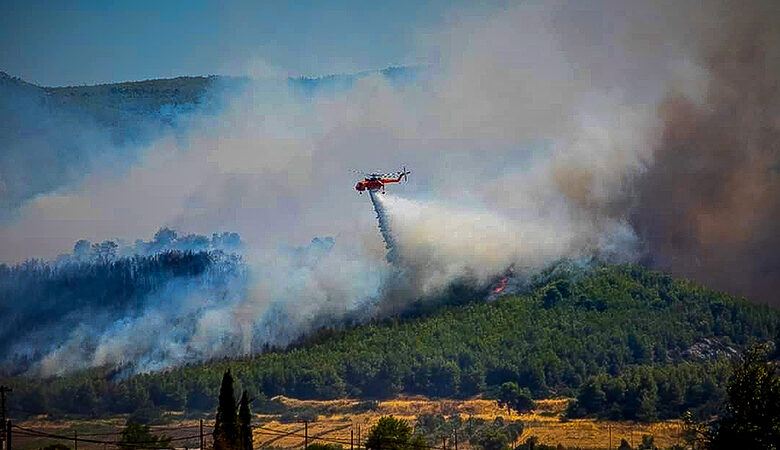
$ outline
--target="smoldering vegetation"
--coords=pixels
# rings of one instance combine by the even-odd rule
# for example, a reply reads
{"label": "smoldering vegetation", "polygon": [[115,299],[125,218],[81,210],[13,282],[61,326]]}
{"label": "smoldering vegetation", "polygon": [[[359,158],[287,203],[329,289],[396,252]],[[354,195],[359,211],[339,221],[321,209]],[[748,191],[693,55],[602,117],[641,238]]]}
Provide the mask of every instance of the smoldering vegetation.
{"label": "smoldering vegetation", "polygon": [[[527,294],[489,303],[474,301],[460,307],[431,308],[432,298],[411,305],[416,320],[380,319],[358,326],[338,330],[333,321],[286,351],[273,351],[251,357],[222,359],[131,377],[111,366],[65,377],[8,379],[14,388],[8,408],[19,416],[78,414],[96,416],[141,412],[140,417],[157,418],[163,410],[196,414],[216,408],[221,375],[230,367],[241,389],[256,399],[255,407],[263,414],[282,414],[281,420],[304,420],[315,412],[302,405],[295,411],[280,410],[278,401],[267,399],[280,395],[302,399],[372,398],[385,399],[407,394],[443,398],[494,397],[504,382],[512,382],[529,389],[534,398],[578,397],[568,410],[569,417],[594,416],[612,420],[652,421],[678,418],[686,411],[703,420],[721,411],[731,364],[728,358],[757,341],[777,344],[780,312],[766,305],[753,304],[633,265],[591,266],[587,273],[572,264],[561,264],[529,280]],[[468,284],[452,291],[455,300],[465,302],[474,284]]]}
{"label": "smoldering vegetation", "polygon": [[[176,231],[161,229],[150,242],[138,240],[133,246],[120,247],[114,240],[93,244],[83,240],[76,242],[73,254],[62,255],[55,261],[30,260],[14,266],[0,265],[0,355],[2,372],[9,374],[58,374],[93,366],[123,367],[132,372],[166,367],[174,355],[181,361],[206,359],[208,349],[190,342],[202,312],[221,308],[246,295],[247,269],[238,253],[240,238],[234,233],[215,234],[211,237],[187,235],[177,239]],[[135,330],[131,340],[121,339],[131,327]]]}
{"label": "smoldering vegetation", "polygon": [[[244,355],[292,342],[324,323],[357,322],[398,312],[421,299],[435,299],[460,284],[475,290],[511,273],[513,287],[558,261],[637,261],[764,302],[776,302],[778,241],[772,229],[778,209],[777,6],[770,2],[668,2],[605,2],[561,7],[557,2],[515,4],[496,16],[476,16],[454,10],[441,31],[420,37],[420,52],[430,54],[430,63],[407,72],[387,71],[292,81],[285,77],[253,77],[214,114],[190,114],[185,128],[161,132],[115,170],[112,164],[81,165],[94,154],[38,175],[45,185],[34,188],[9,176],[17,163],[3,162],[3,181],[14,217],[0,226],[3,259],[10,262],[34,255],[52,259],[79,239],[130,241],[162,225],[207,234],[215,230],[235,230],[243,239],[238,275],[213,285],[198,281],[212,269],[155,287],[133,315],[73,315],[86,332],[64,325],[57,339],[35,334],[23,339],[35,351],[13,350],[13,354],[30,355],[32,372],[53,373],[104,364],[134,364],[134,370],[151,370],[215,357]],[[351,170],[393,170],[404,164],[415,171],[408,184],[370,202],[354,194]],[[108,149],[107,155],[122,154],[120,145],[84,134],[84,149]],[[122,258],[159,257],[143,243],[132,247]],[[30,124],[38,117],[8,110],[7,115]],[[172,248],[167,250],[215,256],[207,249]],[[312,241],[313,236],[333,236],[334,241]],[[379,231],[373,214],[383,210]],[[389,241],[394,262],[387,263]]]}

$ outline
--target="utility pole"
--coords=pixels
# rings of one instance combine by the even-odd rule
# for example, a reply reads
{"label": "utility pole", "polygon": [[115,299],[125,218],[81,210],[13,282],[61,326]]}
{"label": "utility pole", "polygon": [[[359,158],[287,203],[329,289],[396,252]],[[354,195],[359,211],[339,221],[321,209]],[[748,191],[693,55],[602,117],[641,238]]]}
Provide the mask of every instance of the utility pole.
{"label": "utility pole", "polygon": [[0,447],[9,447],[7,444],[3,445],[6,439],[10,439],[5,436],[6,434],[10,434],[10,426],[6,431],[7,419],[5,398],[5,394],[12,392],[12,388],[5,386],[0,386]]}
{"label": "utility pole", "polygon": [[350,450],[354,450],[354,429],[351,429],[350,434]]}
{"label": "utility pole", "polygon": [[77,431],[74,431],[74,450],[78,450],[78,438]]}
{"label": "utility pole", "polygon": [[458,450],[458,432],[456,428],[454,435],[454,444],[455,450]]}
{"label": "utility pole", "polygon": [[203,425],[203,419],[201,418],[199,422],[199,429],[200,431],[199,436],[200,446],[200,450],[203,450],[204,444]]}
{"label": "utility pole", "polygon": [[3,422],[5,425],[6,413],[5,394],[8,393],[13,392],[11,388],[7,386],[0,386],[0,408],[2,415]]}
{"label": "utility pole", "polygon": [[12,423],[10,419],[9,419],[5,422],[6,428],[6,439],[5,443],[6,447],[7,450],[11,450],[12,448]]}

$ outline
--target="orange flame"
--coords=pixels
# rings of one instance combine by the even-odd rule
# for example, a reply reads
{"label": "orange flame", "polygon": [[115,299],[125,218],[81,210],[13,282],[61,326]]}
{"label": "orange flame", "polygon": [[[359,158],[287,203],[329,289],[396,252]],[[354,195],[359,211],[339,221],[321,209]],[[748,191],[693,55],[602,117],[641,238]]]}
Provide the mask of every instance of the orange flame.
{"label": "orange flame", "polygon": [[506,287],[508,281],[508,277],[503,277],[497,286],[496,286],[491,290],[491,294],[495,295],[496,294],[500,294]]}

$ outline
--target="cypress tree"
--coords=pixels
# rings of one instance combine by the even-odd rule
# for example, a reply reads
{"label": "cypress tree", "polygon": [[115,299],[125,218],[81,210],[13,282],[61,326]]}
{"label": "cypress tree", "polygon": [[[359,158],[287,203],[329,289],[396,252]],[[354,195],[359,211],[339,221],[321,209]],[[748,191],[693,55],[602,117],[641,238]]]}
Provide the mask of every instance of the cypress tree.
{"label": "cypress tree", "polygon": [[215,425],[213,433],[214,443],[214,450],[235,450],[239,449],[239,432],[237,420],[237,414],[236,401],[234,393],[234,381],[229,369],[228,369],[223,376],[220,389],[218,406]]}
{"label": "cypress tree", "polygon": [[253,444],[251,422],[251,414],[249,404],[249,399],[246,391],[243,391],[240,401],[238,416],[238,420],[240,440],[240,446],[241,450],[252,450]]}

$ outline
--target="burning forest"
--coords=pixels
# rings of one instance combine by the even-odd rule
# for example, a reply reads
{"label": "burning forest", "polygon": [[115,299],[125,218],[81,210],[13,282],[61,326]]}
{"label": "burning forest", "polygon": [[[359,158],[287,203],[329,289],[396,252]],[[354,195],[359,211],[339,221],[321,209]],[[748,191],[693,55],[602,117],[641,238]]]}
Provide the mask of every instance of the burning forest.
{"label": "burning forest", "polygon": [[[752,302],[776,305],[778,185],[778,7],[770,1],[730,2],[619,2],[604,0],[588,7],[547,2],[515,5],[476,16],[456,8],[431,32],[412,39],[421,64],[317,78],[299,77],[264,64],[236,70],[242,77],[181,78],[99,87],[46,88],[4,74],[0,79],[0,137],[6,150],[0,156],[0,192],[4,206],[0,224],[0,321],[3,325],[0,355],[7,372],[46,376],[111,366],[123,373],[151,372],[222,358],[243,357],[290,345],[325,328],[370,323],[459,291],[480,301],[510,294],[528,294],[544,274],[566,265],[588,272],[608,264],[636,263],[748,298]],[[381,194],[368,188],[372,209],[349,186],[352,167],[395,167],[401,161],[416,171],[404,186]],[[187,230],[190,235],[144,235],[161,230]]]}

